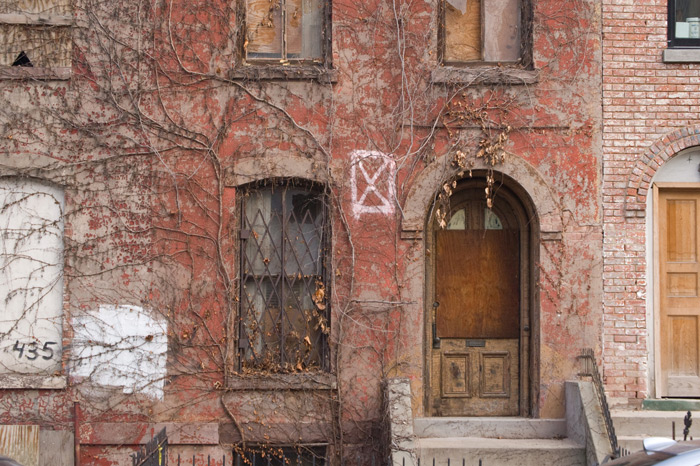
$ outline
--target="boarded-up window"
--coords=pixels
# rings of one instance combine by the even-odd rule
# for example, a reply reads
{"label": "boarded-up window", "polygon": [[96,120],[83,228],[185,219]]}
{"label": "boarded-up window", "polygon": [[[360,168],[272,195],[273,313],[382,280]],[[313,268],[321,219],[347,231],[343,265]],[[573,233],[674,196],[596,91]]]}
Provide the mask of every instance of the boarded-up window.
{"label": "boarded-up window", "polygon": [[0,301],[3,307],[0,316],[0,374],[54,375],[61,367],[63,290],[63,193],[60,189],[29,180],[1,179],[0,185]]}
{"label": "boarded-up window", "polygon": [[322,57],[324,6],[323,0],[246,0],[247,10],[246,45],[246,55],[248,59],[259,60],[321,61]]}
{"label": "boarded-up window", "polygon": [[475,61],[494,62],[514,62],[519,60],[521,56],[521,0],[444,0],[443,61],[447,63],[455,63]]}
{"label": "boarded-up window", "polygon": [[0,3],[0,66],[18,66],[48,68],[71,66],[71,48],[72,44],[71,29],[72,20],[70,0],[5,0]]}
{"label": "boarded-up window", "polygon": [[40,438],[38,425],[0,425],[0,455],[10,458],[24,466],[39,466],[39,448]]}

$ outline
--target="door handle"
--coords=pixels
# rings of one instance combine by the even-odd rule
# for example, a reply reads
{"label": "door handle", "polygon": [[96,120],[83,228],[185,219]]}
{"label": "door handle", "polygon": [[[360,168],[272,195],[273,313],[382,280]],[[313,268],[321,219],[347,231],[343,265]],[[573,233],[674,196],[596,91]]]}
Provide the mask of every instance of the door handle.
{"label": "door handle", "polygon": [[432,343],[433,349],[439,349],[441,345],[440,339],[437,335],[436,328],[436,324],[434,321],[432,324],[432,336],[433,334]]}
{"label": "door handle", "polygon": [[439,306],[439,302],[435,301],[433,304],[433,311],[432,334],[432,345],[433,349],[439,349],[441,345],[440,344],[440,339],[437,335],[436,322],[437,309]]}

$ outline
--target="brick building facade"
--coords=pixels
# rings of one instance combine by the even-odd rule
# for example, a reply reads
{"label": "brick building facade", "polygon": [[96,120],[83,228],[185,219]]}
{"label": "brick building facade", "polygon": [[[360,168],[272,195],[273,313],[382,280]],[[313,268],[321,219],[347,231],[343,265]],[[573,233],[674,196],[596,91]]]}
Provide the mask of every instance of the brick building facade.
{"label": "brick building facade", "polygon": [[[643,399],[670,396],[693,396],[695,383],[688,379],[678,383],[688,388],[674,387],[673,377],[692,378],[697,362],[696,328],[693,314],[687,312],[697,288],[692,278],[693,270],[677,270],[673,264],[692,261],[691,256],[672,258],[693,242],[677,242],[681,230],[693,236],[694,226],[672,224],[678,214],[689,219],[695,215],[690,210],[681,215],[674,210],[691,201],[700,178],[696,148],[699,144],[697,103],[700,96],[700,68],[696,46],[686,28],[694,21],[691,9],[698,5],[659,1],[639,2],[603,1],[603,126],[604,296],[604,360],[607,395],[617,403],[639,406]],[[665,207],[665,196],[676,193],[685,200],[669,200],[675,207]],[[675,22],[680,32],[674,36],[668,31]],[[670,310],[678,306],[687,310]]]}
{"label": "brick building facade", "polygon": [[[0,64],[0,225],[5,235],[0,290],[8,308],[0,322],[0,430],[20,438],[26,464],[130,465],[133,451],[163,426],[168,432],[170,460],[194,457],[198,465],[236,455],[288,454],[367,463],[384,454],[383,382],[395,376],[409,379],[413,417],[478,416],[560,419],[565,415],[565,381],[578,376],[581,349],[610,350],[602,342],[603,212],[602,147],[600,10],[594,0],[372,1],[269,0],[138,2],[22,0],[8,3],[0,13],[0,36],[6,50]],[[617,395],[638,385],[613,378],[613,361],[605,358],[609,389]],[[622,225],[640,227],[639,217],[620,214]],[[603,334],[619,345],[636,334]]]}

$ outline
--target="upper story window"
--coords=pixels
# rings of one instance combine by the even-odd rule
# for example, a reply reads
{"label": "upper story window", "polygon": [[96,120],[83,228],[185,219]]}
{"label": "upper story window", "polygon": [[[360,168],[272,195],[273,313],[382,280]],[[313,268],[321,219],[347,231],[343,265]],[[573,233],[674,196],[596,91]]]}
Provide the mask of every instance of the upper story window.
{"label": "upper story window", "polygon": [[668,39],[670,47],[700,47],[700,0],[668,0]]}
{"label": "upper story window", "polygon": [[326,20],[329,6],[327,0],[245,0],[246,22],[244,48],[245,58],[249,61],[260,62],[283,63],[293,62],[300,63],[323,63],[327,47],[327,27]]}
{"label": "upper story window", "polygon": [[441,20],[440,37],[442,62],[446,64],[456,64],[473,62],[496,63],[519,62],[522,57],[522,0],[441,0]]}
{"label": "upper story window", "polygon": [[280,181],[261,185],[255,185],[243,190],[241,206],[239,353],[241,369],[274,372],[298,372],[308,370],[329,370],[328,337],[330,317],[328,264],[329,252],[329,227],[326,197],[319,186]]}
{"label": "upper story window", "polygon": [[[0,3],[0,67],[16,67],[23,70],[25,75],[36,77],[47,75],[60,78],[68,77],[71,64],[72,36],[71,37],[72,13],[70,0],[11,0]],[[2,72],[3,77],[12,76],[6,72]]]}

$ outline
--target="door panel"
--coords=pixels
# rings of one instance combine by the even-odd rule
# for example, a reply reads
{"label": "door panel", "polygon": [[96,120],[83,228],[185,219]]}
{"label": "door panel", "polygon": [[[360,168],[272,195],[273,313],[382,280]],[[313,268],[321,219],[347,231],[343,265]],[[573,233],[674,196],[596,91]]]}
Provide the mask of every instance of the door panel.
{"label": "door panel", "polygon": [[472,365],[472,360],[474,355],[464,351],[448,351],[442,353],[442,358],[440,362],[441,367],[440,371],[441,389],[441,396],[444,398],[470,398],[472,393],[471,385]]}
{"label": "door panel", "polygon": [[436,316],[437,336],[443,338],[519,338],[519,247],[518,232],[514,230],[445,230],[437,232],[436,299],[439,304],[439,311]]}
{"label": "door panel", "polygon": [[700,208],[700,191],[689,189],[668,189],[659,190],[658,237],[659,282],[660,299],[659,317],[661,396],[677,397],[700,396],[700,298],[698,294],[698,278],[700,274],[700,265],[697,252],[700,246],[697,228],[698,209]]}
{"label": "door panel", "polygon": [[509,398],[511,393],[510,389],[511,383],[510,377],[511,369],[510,358],[511,360],[511,351],[481,352],[480,357],[480,379],[479,396],[493,398]]}
{"label": "door panel", "polygon": [[433,366],[434,373],[432,379],[441,382],[432,386],[433,396],[433,414],[444,416],[513,416],[519,414],[518,369],[519,362],[518,357],[519,339],[490,339],[483,341],[484,347],[469,347],[473,340],[461,339],[441,339],[441,349],[433,352]]}

